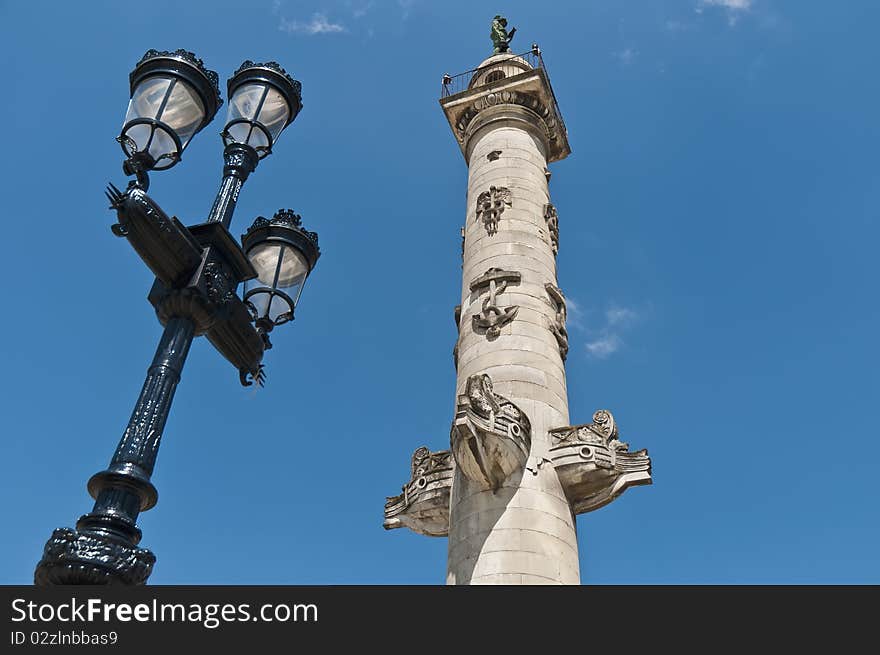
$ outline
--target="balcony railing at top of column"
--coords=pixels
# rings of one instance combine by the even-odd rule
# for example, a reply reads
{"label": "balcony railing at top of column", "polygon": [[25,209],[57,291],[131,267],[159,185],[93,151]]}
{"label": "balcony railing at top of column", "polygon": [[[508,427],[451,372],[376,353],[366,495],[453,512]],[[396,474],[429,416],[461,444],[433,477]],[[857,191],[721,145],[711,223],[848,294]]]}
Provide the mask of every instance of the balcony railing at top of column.
{"label": "balcony railing at top of column", "polygon": [[[486,71],[493,71],[486,76],[486,84],[490,83],[527,72],[522,68],[522,61],[526,62],[532,69],[542,69],[550,85],[549,75],[543,61],[540,48],[535,43],[529,51],[519,54],[511,54],[507,60],[500,60],[453,76],[446,74],[442,77],[441,98],[445,98],[468,90],[474,78]],[[553,105],[560,122],[562,117],[551,84],[550,91],[553,98]],[[497,70],[497,78],[491,79]]]}
{"label": "balcony railing at top of column", "polygon": [[[443,75],[441,97],[446,97],[467,90],[473,78],[482,72],[491,69],[495,69],[503,73],[506,78],[524,72],[521,61],[525,61],[532,69],[544,68],[540,49],[534,46],[531,50],[521,54],[509,54],[509,60],[502,60],[452,76],[448,75]],[[519,64],[513,62],[519,60]]]}

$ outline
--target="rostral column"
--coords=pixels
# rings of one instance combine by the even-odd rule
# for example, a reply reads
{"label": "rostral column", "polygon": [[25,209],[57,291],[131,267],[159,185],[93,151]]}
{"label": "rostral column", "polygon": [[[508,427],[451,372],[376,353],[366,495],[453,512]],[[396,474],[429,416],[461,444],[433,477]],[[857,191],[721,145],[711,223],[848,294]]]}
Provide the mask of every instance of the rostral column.
{"label": "rostral column", "polygon": [[422,446],[412,456],[410,479],[400,495],[386,499],[384,528],[407,527],[423,535],[449,537],[447,584],[580,584],[575,515],[603,507],[630,486],[651,484],[651,463],[646,450],[632,452],[619,438],[613,415],[607,410],[596,411],[590,424],[570,425],[564,363],[568,350],[565,297],[556,278],[556,259],[560,244],[558,213],[549,196],[550,164],[570,155],[568,136],[537,44],[521,55],[511,54],[506,19],[497,15],[492,24],[493,54],[472,71],[455,76],[444,75],[441,105],[469,169],[466,219],[462,231],[462,303],[454,309],[459,338],[452,353],[457,372],[456,400],[449,450],[433,452]]}

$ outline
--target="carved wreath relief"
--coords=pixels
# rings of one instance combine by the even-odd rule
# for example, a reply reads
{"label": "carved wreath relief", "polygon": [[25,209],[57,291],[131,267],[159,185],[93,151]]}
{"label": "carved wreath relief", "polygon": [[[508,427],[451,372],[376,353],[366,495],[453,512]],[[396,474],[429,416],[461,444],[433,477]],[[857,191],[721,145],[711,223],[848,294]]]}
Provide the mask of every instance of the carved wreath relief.
{"label": "carved wreath relief", "polygon": [[569,348],[568,336],[566,326],[567,312],[565,299],[562,291],[551,283],[546,283],[545,288],[555,309],[556,314],[554,319],[550,324],[550,329],[557,341],[562,359],[565,362]]}
{"label": "carved wreath relief", "polygon": [[499,307],[497,297],[505,291],[509,282],[519,283],[522,275],[518,272],[508,271],[497,268],[490,268],[486,273],[472,281],[469,287],[472,292],[480,291],[485,287],[488,291],[482,303],[481,313],[472,316],[472,323],[475,331],[485,331],[486,336],[490,339],[497,338],[500,334],[501,327],[512,321],[518,312],[519,306]]}
{"label": "carved wreath relief", "polygon": [[480,194],[477,200],[476,211],[476,216],[477,220],[482,220],[488,235],[492,235],[497,232],[498,222],[506,206],[512,205],[512,195],[509,189],[502,187],[490,186],[489,190]]}
{"label": "carved wreath relief", "polygon": [[559,239],[558,216],[557,210],[553,204],[547,203],[545,206],[545,211],[544,216],[549,234],[552,248],[554,255],[558,255],[559,245]]}
{"label": "carved wreath relief", "polygon": [[480,112],[498,105],[517,105],[530,109],[541,117],[545,134],[551,142],[556,142],[560,135],[559,125],[555,109],[545,105],[537,95],[530,93],[505,89],[501,91],[494,91],[486,94],[477,99],[460,113],[455,121],[455,132],[458,140],[464,143],[469,125]]}

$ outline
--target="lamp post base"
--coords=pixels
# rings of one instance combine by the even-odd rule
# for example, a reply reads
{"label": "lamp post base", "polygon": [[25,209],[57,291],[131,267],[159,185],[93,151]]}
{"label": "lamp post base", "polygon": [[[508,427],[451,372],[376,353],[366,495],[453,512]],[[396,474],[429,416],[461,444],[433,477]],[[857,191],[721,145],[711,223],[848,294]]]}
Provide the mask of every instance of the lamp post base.
{"label": "lamp post base", "polygon": [[150,480],[162,435],[177,385],[194,335],[195,325],[189,318],[173,317],[168,320],[128,426],[107,469],[96,474],[89,480],[88,489],[95,502],[92,512],[80,517],[75,528],[57,528],[45,545],[43,555],[35,570],[34,581],[37,586],[62,585],[143,585],[149,576],[156,559],[153,553],[137,546],[142,536],[136,523],[139,513],[155,506],[158,494]]}
{"label": "lamp post base", "polygon": [[60,528],[55,530],[45,546],[43,556],[35,569],[34,584],[40,586],[65,585],[143,585],[149,576],[156,559],[153,553],[147,549],[139,548],[124,540],[104,534],[76,530],[68,528]]}

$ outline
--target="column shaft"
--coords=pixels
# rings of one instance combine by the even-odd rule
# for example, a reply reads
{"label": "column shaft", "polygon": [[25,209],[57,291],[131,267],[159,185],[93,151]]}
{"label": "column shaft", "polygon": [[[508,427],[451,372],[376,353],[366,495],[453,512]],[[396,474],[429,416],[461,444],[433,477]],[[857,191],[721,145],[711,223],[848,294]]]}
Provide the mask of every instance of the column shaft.
{"label": "column shaft", "polygon": [[[557,341],[549,328],[556,311],[544,285],[556,284],[556,263],[544,216],[549,197],[546,172],[547,150],[537,124],[528,125],[519,114],[514,118],[489,121],[469,137],[469,175],[465,235],[461,313],[459,328],[457,395],[464,394],[468,377],[484,373],[490,376],[495,392],[517,405],[531,421],[531,449],[523,476],[513,475],[497,490],[483,490],[456,470],[451,496],[447,582],[451,584],[535,583],[540,584],[579,584],[578,551],[574,516],[548,455],[550,444],[548,429],[569,424],[564,364]],[[514,319],[502,326],[495,339],[473,328],[472,317],[481,312],[488,290],[471,290],[471,282],[493,268],[520,273],[520,282],[508,284],[495,300],[498,307],[518,306]],[[497,230],[488,229],[477,211],[478,199],[493,186],[509,199],[498,216]]]}

